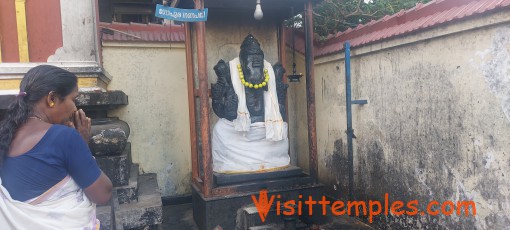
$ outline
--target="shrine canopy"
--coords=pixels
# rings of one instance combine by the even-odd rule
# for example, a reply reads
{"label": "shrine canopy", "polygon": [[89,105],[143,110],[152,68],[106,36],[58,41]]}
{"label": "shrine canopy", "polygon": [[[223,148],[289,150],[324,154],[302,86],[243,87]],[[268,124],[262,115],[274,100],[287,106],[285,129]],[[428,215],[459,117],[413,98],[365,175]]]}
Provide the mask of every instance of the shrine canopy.
{"label": "shrine canopy", "polygon": [[[303,13],[306,5],[311,2],[313,5],[321,1],[319,0],[204,0],[178,0],[178,2],[172,4],[173,7],[183,9],[193,9],[202,8],[194,5],[203,3],[203,7],[208,9],[208,16],[204,26],[207,28],[204,40],[206,50],[206,72],[210,83],[215,83],[216,77],[212,67],[221,59],[228,61],[238,56],[241,42],[248,34],[254,35],[259,41],[265,54],[265,58],[271,63],[281,62],[284,63],[284,58],[281,51],[284,47],[285,38],[283,36],[284,20],[292,18],[292,11],[295,16]],[[256,19],[255,14],[257,3],[260,3],[260,8],[263,14],[262,18]],[[195,35],[195,27],[191,24],[192,43],[196,42]]]}
{"label": "shrine canopy", "polygon": [[[293,8],[294,14],[295,15],[303,12],[306,0],[260,0],[261,10],[263,11],[264,19],[261,20],[267,20],[265,18],[276,19],[276,22],[280,22],[293,16],[291,8]],[[204,8],[208,8],[211,14],[215,13],[226,14],[230,14],[231,16],[248,17],[253,18],[257,0],[210,0],[208,1],[204,1]],[[195,0],[180,0],[174,7],[186,9],[195,9]],[[312,0],[314,4],[321,1],[319,0]]]}
{"label": "shrine canopy", "polygon": [[305,66],[307,105],[307,125],[309,152],[309,177],[316,183],[318,174],[316,128],[315,115],[315,96],[313,77],[313,6],[321,0],[180,0],[170,6],[181,9],[208,9],[207,21],[185,23],[188,73],[188,101],[190,109],[190,129],[192,133],[191,139],[192,179],[193,188],[205,197],[221,197],[237,193],[258,191],[259,187],[241,186],[243,188],[233,188],[234,185],[220,185],[214,183],[213,174],[211,147],[211,130],[210,123],[215,123],[218,119],[211,111],[209,107],[210,102],[209,91],[210,85],[217,81],[217,77],[214,71],[214,67],[220,60],[229,61],[239,57],[241,43],[248,34],[253,35],[258,41],[264,53],[264,60],[272,64],[279,62],[285,69],[287,49],[284,20],[290,19],[294,15],[302,14],[303,18],[303,28],[305,32]]}

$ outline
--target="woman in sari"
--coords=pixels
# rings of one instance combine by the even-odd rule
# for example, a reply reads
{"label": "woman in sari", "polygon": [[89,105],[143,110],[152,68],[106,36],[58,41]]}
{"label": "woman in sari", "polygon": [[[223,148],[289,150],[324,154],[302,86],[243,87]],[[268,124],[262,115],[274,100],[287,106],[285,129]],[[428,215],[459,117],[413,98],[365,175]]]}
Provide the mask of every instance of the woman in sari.
{"label": "woman in sari", "polygon": [[112,184],[108,177],[100,170],[86,143],[89,139],[91,122],[82,110],[77,110],[74,100],[78,96],[77,77],[72,73],[58,67],[42,65],[33,68],[25,75],[20,84],[20,92],[16,99],[10,106],[4,119],[0,123],[0,229],[99,229],[99,224],[95,215],[95,204],[106,204],[111,196]]}

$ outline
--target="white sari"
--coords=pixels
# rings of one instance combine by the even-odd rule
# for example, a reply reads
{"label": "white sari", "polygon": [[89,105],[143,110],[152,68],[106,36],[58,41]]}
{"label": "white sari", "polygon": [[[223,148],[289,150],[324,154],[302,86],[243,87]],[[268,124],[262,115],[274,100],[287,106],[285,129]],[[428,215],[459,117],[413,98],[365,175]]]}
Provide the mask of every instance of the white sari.
{"label": "white sari", "polygon": [[95,230],[99,229],[99,222],[96,218],[96,205],[87,198],[83,191],[69,175],[61,181],[41,195],[33,199],[23,202],[12,199],[9,193],[4,187],[0,185],[0,223],[1,229],[32,230],[66,229]]}

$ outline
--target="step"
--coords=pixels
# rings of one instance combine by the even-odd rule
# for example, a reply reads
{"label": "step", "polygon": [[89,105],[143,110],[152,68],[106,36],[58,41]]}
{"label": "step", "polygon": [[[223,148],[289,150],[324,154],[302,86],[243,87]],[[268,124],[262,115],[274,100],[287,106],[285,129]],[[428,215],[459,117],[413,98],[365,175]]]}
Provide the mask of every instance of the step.
{"label": "step", "polygon": [[115,211],[115,219],[117,224],[122,224],[124,229],[149,228],[155,225],[160,225],[162,222],[162,205],[161,196],[157,182],[156,174],[149,174],[138,175],[138,202],[119,204],[118,208]]}
{"label": "step", "polygon": [[271,179],[265,180],[251,181],[247,182],[221,186],[217,186],[217,189],[235,191],[234,193],[239,194],[246,194],[255,192],[259,192],[260,190],[265,189],[270,191],[274,191],[292,189],[296,189],[314,187],[315,183],[314,179],[306,174],[303,173],[298,176],[292,176],[294,177]]}
{"label": "step", "polygon": [[283,225],[278,225],[274,224],[276,225],[270,225],[256,226],[248,228],[247,230],[283,230]]}
{"label": "step", "polygon": [[[240,221],[237,225],[237,230],[273,230],[294,229],[298,230],[311,229],[304,222],[297,217],[299,216],[287,217],[277,216],[275,210],[270,210],[264,222],[261,221],[259,216],[258,211],[255,207],[250,205],[246,207],[242,210]],[[353,217],[347,216],[334,216],[329,214],[323,218],[322,223],[317,223],[313,224],[319,229],[324,230],[374,230],[370,226]],[[295,227],[289,228],[285,228],[285,221],[295,221]],[[331,209],[331,206],[327,207]]]}
{"label": "step", "polygon": [[137,164],[133,164],[131,165],[129,181],[127,185],[123,186],[115,187],[117,191],[117,197],[119,204],[122,204],[136,202],[138,201],[138,187],[139,169],[139,165]]}
{"label": "step", "polygon": [[94,108],[97,107],[105,107],[105,109],[114,109],[119,106],[128,105],[128,97],[123,91],[117,90],[109,90],[107,91],[86,91],[80,92],[80,100],[77,100],[76,106],[89,106]]}
{"label": "step", "polygon": [[114,187],[123,186],[128,185],[129,181],[131,164],[130,151],[131,153],[131,146],[129,142],[125,148],[122,154],[118,156],[97,156],[96,161],[101,169],[111,180]]}
{"label": "step", "polygon": [[100,229],[103,230],[114,230],[114,224],[112,218],[112,207],[109,203],[108,205],[97,206],[96,209],[96,217],[100,222]]}
{"label": "step", "polygon": [[237,229],[245,230],[255,226],[278,224],[283,224],[283,216],[276,215],[276,211],[274,208],[270,209],[268,213],[264,222],[263,223],[261,219],[258,211],[256,207],[252,204],[243,208],[240,213],[238,211],[237,224]]}
{"label": "step", "polygon": [[[242,215],[239,217],[237,217],[238,222],[237,227],[238,230],[243,230],[272,229],[284,229],[285,222],[287,221],[288,223],[295,222],[296,229],[304,229],[307,225],[299,220],[298,216],[284,216],[283,214],[277,215],[277,212],[274,208],[270,209],[263,223],[261,219],[258,210],[252,203],[242,209],[239,215]],[[281,211],[286,210],[282,206]]]}
{"label": "step", "polygon": [[270,224],[258,226],[250,227],[246,230],[285,230],[289,229],[296,230],[309,230],[310,228],[305,224],[298,220],[295,226],[286,228],[284,224]]}
{"label": "step", "polygon": [[337,216],[330,218],[330,219],[328,223],[317,225],[321,228],[319,229],[328,230],[373,230],[375,229],[368,225],[353,217],[347,216]]}

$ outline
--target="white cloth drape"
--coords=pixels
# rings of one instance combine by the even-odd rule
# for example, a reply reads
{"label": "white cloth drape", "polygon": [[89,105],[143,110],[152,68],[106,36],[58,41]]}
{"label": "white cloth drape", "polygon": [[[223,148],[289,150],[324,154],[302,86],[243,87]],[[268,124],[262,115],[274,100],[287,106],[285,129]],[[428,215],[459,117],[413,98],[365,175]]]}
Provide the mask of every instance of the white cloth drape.
{"label": "white cloth drape", "polygon": [[72,178],[68,176],[65,179],[40,196],[25,202],[16,201],[12,199],[8,191],[2,186],[0,186],[0,228],[3,230],[33,230],[78,229],[82,230],[86,229],[91,230],[99,228],[99,223],[96,218],[96,205],[90,201]]}
{"label": "white cloth drape", "polygon": [[[264,92],[265,119],[266,135],[266,139],[277,141],[284,139],[284,135],[287,130],[283,128],[283,120],[280,112],[276,90],[275,75],[272,67],[270,63],[264,60],[264,68],[268,70],[269,77],[268,90]],[[238,57],[229,62],[230,71],[232,83],[235,92],[238,97],[238,114],[237,119],[233,120],[234,126],[236,131],[250,131],[251,122],[250,115],[246,105],[245,91],[245,87],[239,79],[239,75],[237,67],[240,62]]]}
{"label": "white cloth drape", "polygon": [[[290,158],[288,154],[288,140],[286,136],[283,140],[277,141],[272,141],[265,138],[266,132],[263,122],[258,122],[251,124],[250,131],[242,133],[235,130],[233,122],[227,120],[222,118],[215,125],[213,130],[212,145],[213,171],[223,173],[238,173],[262,171],[287,166],[290,162]],[[287,131],[287,124],[283,122],[283,126]]]}

